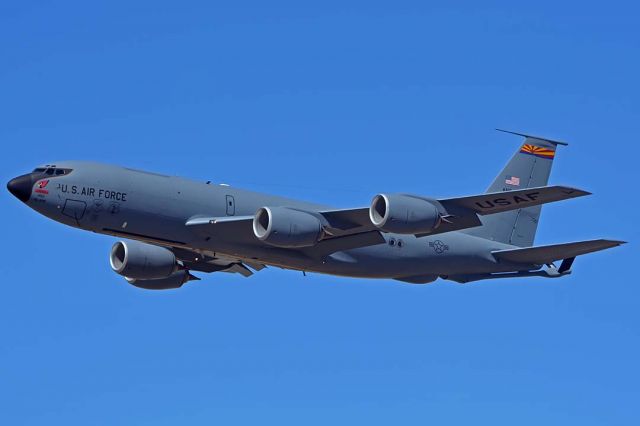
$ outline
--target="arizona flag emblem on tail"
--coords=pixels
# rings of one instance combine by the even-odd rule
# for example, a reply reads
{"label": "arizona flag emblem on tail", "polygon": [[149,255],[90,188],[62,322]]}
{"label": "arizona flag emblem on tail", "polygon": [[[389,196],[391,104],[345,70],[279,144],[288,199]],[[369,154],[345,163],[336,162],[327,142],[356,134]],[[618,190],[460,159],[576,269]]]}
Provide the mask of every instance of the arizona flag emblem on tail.
{"label": "arizona flag emblem on tail", "polygon": [[536,146],[531,144],[525,144],[520,148],[520,153],[532,155],[543,158],[553,159],[555,154],[555,150],[547,148],[541,147]]}

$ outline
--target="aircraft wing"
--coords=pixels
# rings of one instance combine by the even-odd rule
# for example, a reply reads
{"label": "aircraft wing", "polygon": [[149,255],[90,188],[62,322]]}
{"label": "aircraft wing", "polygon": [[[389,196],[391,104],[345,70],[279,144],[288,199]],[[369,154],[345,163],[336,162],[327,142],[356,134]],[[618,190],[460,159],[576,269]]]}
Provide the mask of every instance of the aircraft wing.
{"label": "aircraft wing", "polygon": [[514,249],[502,250],[492,252],[493,256],[500,260],[508,261],[516,263],[533,264],[548,264],[556,260],[575,258],[577,256],[618,246],[626,242],[621,241],[601,239],[593,240],[568,243]]}
{"label": "aircraft wing", "polygon": [[434,200],[440,205],[440,209],[444,214],[442,224],[431,233],[417,234],[418,237],[471,228],[482,225],[479,215],[487,215],[534,206],[567,199],[588,195],[589,192],[574,188],[563,186],[544,186],[518,190],[490,193],[468,196]]}
{"label": "aircraft wing", "polygon": [[[326,210],[316,212],[323,217],[325,223],[324,229],[332,236],[342,236],[377,230],[370,221],[369,216],[369,207],[363,208]],[[229,216],[227,217],[200,217],[189,219],[186,223],[187,226],[208,226],[212,229],[215,228],[219,230],[224,231],[240,233],[248,231],[252,233],[252,223],[254,216]]]}
{"label": "aircraft wing", "polygon": [[[380,232],[371,222],[368,215],[368,208],[357,208],[355,209],[347,209],[325,210],[318,212],[310,212],[321,216],[324,223],[324,237],[313,248],[326,253],[357,248],[381,243],[385,241]],[[230,216],[228,217],[199,217],[190,219],[186,222],[186,226],[193,227],[204,227],[208,233],[222,235],[234,235],[237,239],[247,242],[256,241],[252,226],[254,216]]]}
{"label": "aircraft wing", "polygon": [[478,195],[438,200],[448,213],[455,214],[455,210],[464,210],[473,212],[482,215],[494,214],[506,211],[524,208],[557,201],[588,195],[591,193],[576,188],[561,186],[544,186],[517,190],[489,193]]}
{"label": "aircraft wing", "polygon": [[[444,199],[433,200],[435,204],[439,204],[446,220],[435,230],[428,234],[420,234],[416,236],[430,235],[454,231],[482,225],[477,215],[486,215],[509,211],[582,196],[589,195],[591,193],[579,189],[565,186],[546,186],[532,188]],[[369,215],[369,208],[357,208],[325,211],[320,212],[331,226],[336,235],[343,235],[371,231],[377,229],[372,225]]]}
{"label": "aircraft wing", "polygon": [[267,267],[263,264],[255,262],[248,262],[240,259],[218,256],[212,256],[206,255],[190,250],[178,247],[167,247],[173,251],[177,258],[188,270],[208,273],[217,272],[238,273],[246,277],[253,275],[253,270],[258,271]]}
{"label": "aircraft wing", "polygon": [[[440,226],[428,234],[415,234],[419,237],[470,228],[482,225],[478,215],[486,215],[524,208],[551,202],[583,196],[590,193],[579,189],[563,186],[548,186],[492,193],[445,199],[431,200],[439,209],[444,219]],[[360,208],[324,210],[309,213],[318,216],[323,223],[324,235],[320,243],[324,243],[324,250],[344,250],[384,243],[384,238],[370,220],[368,206]],[[233,235],[236,240],[251,244],[256,241],[252,227],[253,216],[230,216],[228,217],[195,217],[188,220],[185,226],[206,229],[207,233],[220,236]]]}
{"label": "aircraft wing", "polygon": [[369,210],[368,206],[363,208],[341,209],[320,211],[320,213],[325,219],[330,227],[338,232],[340,230],[344,232],[358,230],[363,231],[376,229],[371,222],[369,216]]}

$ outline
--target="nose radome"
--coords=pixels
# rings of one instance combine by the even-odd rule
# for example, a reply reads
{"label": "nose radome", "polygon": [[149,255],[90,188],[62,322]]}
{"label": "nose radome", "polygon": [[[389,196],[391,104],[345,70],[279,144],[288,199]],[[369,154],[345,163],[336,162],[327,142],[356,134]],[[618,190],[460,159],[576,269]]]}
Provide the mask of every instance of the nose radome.
{"label": "nose radome", "polygon": [[25,203],[29,200],[33,186],[33,180],[31,175],[27,174],[15,178],[11,180],[7,183],[7,188],[14,196],[20,200]]}

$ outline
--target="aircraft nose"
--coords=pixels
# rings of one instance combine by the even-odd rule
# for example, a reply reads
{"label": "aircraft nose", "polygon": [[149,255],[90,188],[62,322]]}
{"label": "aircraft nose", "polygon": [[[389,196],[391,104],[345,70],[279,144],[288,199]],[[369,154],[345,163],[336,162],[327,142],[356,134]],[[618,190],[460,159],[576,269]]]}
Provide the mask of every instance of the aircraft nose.
{"label": "aircraft nose", "polygon": [[31,175],[27,174],[15,178],[11,180],[7,183],[7,188],[14,196],[20,200],[25,203],[29,200],[33,186],[33,180]]}

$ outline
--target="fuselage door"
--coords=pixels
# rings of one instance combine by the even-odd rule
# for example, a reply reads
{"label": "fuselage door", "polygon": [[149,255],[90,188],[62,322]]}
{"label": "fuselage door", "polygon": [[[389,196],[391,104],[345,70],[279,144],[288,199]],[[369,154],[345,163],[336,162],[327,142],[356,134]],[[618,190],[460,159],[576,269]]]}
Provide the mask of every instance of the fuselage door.
{"label": "fuselage door", "polygon": [[234,216],[235,214],[235,201],[233,196],[231,195],[226,195],[226,212],[227,216]]}
{"label": "fuselage door", "polygon": [[85,213],[86,207],[86,203],[80,200],[66,199],[62,210],[62,214],[69,217],[75,219],[78,223]]}

